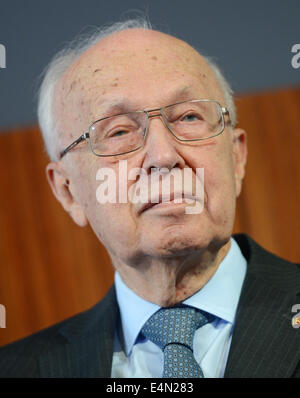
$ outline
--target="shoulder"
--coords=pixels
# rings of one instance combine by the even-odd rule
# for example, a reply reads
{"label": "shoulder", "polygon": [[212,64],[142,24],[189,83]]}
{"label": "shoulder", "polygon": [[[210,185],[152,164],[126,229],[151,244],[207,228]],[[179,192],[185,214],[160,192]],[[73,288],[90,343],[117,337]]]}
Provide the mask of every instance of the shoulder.
{"label": "shoulder", "polygon": [[57,350],[68,344],[68,342],[77,336],[83,335],[87,333],[99,332],[107,326],[105,321],[107,312],[111,313],[115,303],[115,295],[114,288],[111,288],[107,295],[101,300],[88,310],[79,313],[71,317],[19,340],[4,346],[0,347],[0,377],[14,377],[9,375],[18,373],[18,377],[34,377],[37,370],[37,358],[47,352]]}
{"label": "shoulder", "polygon": [[280,257],[268,251],[257,243],[256,241],[246,234],[234,234],[233,237],[238,244],[247,262],[249,274],[255,275],[258,278],[262,279],[271,284],[275,285],[279,288],[290,292],[294,291],[296,292],[300,290],[300,264],[291,262]]}

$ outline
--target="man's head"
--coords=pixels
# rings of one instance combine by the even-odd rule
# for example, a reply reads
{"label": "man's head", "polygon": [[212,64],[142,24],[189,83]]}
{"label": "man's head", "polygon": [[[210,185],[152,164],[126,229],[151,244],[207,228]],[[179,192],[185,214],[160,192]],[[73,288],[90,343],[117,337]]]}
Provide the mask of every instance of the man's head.
{"label": "man's head", "polygon": [[[236,198],[240,194],[246,159],[246,136],[244,130],[231,128],[228,117],[223,134],[206,140],[191,142],[180,142],[172,136],[160,117],[153,117],[149,122],[148,133],[143,147],[134,152],[119,156],[99,157],[91,152],[87,141],[83,141],[61,159],[47,165],[47,175],[54,194],[78,225],[84,226],[89,223],[102,243],[106,246],[117,269],[124,275],[130,267],[134,269],[142,268],[141,263],[146,264],[152,259],[182,258],[191,254],[217,251],[228,241],[233,229]],[[158,108],[185,100],[208,99],[218,101],[223,107],[228,106],[228,98],[216,77],[216,73],[202,56],[185,42],[171,36],[148,29],[127,29],[110,35],[92,45],[63,72],[53,91],[52,110],[58,139],[56,148],[52,148],[52,158],[79,137],[97,119],[119,113]],[[112,169],[117,177],[118,188],[119,160],[126,160],[128,171],[134,168],[143,168],[149,176],[152,168],[165,168],[183,173],[184,168],[190,168],[195,178],[197,168],[204,168],[204,208],[200,214],[186,214],[184,205],[171,204],[164,207],[156,207],[140,212],[138,206],[130,202],[99,204],[95,194],[100,182],[96,180],[97,170],[104,167]],[[231,105],[229,119],[235,119]],[[138,181],[128,181],[128,189]]]}

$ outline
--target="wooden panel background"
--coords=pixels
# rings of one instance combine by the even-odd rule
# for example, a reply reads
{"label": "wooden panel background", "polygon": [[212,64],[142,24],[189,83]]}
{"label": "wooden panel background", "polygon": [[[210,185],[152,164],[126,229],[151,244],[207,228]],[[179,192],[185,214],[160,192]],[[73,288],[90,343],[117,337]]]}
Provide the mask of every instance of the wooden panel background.
{"label": "wooden panel background", "polygon": [[[43,145],[37,126],[0,134],[0,303],[6,306],[6,328],[0,328],[0,346],[40,330],[90,307],[103,297],[113,280],[113,272],[108,255],[89,227],[82,229],[76,226],[54,198],[45,177],[46,156],[43,151]],[[299,242],[300,164],[299,159],[300,137],[300,88],[296,88],[245,96],[237,98],[239,125],[248,131],[249,158],[246,177],[242,194],[238,202],[238,209],[234,232],[247,232],[269,250],[292,261],[300,261],[300,247]]]}

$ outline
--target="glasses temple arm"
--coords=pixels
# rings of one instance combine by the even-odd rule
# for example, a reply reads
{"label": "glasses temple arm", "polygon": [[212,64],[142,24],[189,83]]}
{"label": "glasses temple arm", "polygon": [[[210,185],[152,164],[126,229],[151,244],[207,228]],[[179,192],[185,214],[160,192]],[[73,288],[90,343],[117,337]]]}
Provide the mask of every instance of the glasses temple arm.
{"label": "glasses temple arm", "polygon": [[83,133],[82,135],[71,144],[65,149],[60,153],[60,159],[69,151],[79,144],[81,142],[88,138],[89,138],[89,133]]}

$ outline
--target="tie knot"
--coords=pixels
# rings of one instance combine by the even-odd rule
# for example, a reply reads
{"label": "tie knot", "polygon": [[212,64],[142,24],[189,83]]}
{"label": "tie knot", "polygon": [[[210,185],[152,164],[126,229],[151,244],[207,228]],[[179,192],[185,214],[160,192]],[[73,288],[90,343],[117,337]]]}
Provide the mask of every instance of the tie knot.
{"label": "tie knot", "polygon": [[144,336],[160,347],[163,351],[168,344],[175,343],[184,345],[192,349],[194,335],[197,329],[207,323],[208,321],[207,317],[197,310],[189,307],[175,307],[171,308],[162,308],[150,317],[141,330]]}

